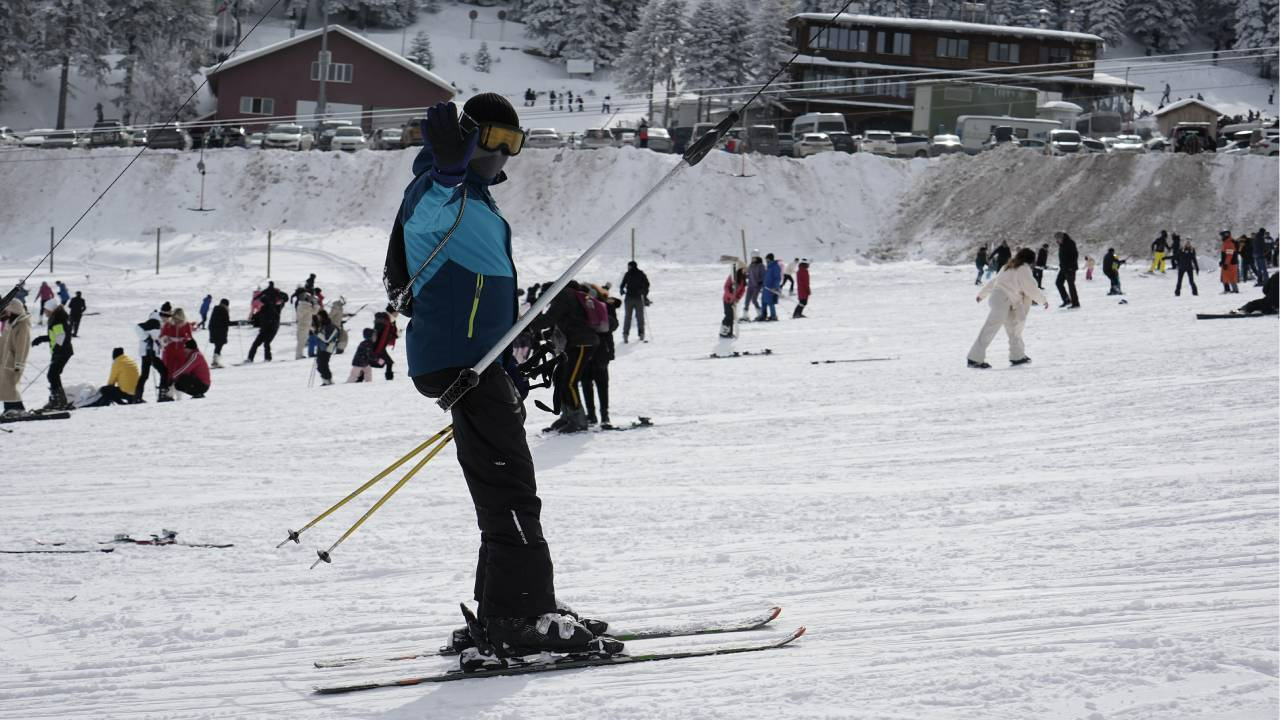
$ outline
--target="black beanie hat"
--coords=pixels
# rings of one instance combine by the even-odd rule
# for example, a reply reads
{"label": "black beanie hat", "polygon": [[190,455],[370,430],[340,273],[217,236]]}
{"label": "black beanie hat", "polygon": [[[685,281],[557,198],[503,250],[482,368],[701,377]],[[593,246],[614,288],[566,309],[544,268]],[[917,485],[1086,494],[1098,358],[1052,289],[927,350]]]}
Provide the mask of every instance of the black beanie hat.
{"label": "black beanie hat", "polygon": [[486,121],[500,123],[516,127],[520,126],[518,115],[511,103],[504,97],[495,93],[482,93],[472,97],[465,103],[463,110],[466,114],[479,123]]}
{"label": "black beanie hat", "polygon": [[112,358],[114,359],[119,357],[119,356],[124,354],[124,350],[120,347],[117,347],[112,350]]}

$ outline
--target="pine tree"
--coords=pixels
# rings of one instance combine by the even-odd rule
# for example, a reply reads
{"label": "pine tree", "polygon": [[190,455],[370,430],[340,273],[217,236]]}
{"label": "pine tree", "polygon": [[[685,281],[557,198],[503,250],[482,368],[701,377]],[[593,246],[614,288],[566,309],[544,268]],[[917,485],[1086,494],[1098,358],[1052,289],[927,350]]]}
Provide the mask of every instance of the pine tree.
{"label": "pine tree", "polygon": [[[627,35],[623,54],[619,63],[617,78],[620,87],[624,92],[651,93],[658,76],[653,61],[657,18],[661,0],[650,0],[644,5],[638,27]],[[528,16],[528,6],[526,6],[526,19]],[[530,5],[537,1],[531,0]]]}
{"label": "pine tree", "polygon": [[624,51],[626,33],[636,26],[629,23],[628,18],[632,14],[628,9],[634,5],[628,0],[565,0],[568,8],[564,21],[566,41],[561,53],[570,58],[592,60],[598,65],[614,66]]}
{"label": "pine tree", "polygon": [[101,81],[109,67],[102,57],[109,51],[109,33],[106,26],[108,11],[107,0],[51,0],[39,16],[44,25],[44,38],[37,54],[39,64],[60,66],[60,76],[56,125],[58,129],[65,128],[67,102],[70,95],[70,70],[73,65],[81,73]]}
{"label": "pine tree", "polygon": [[423,0],[420,6],[422,11],[431,14],[437,14],[441,9],[438,0]]}
{"label": "pine tree", "polygon": [[792,44],[791,34],[786,22],[792,14],[792,0],[761,0],[748,40],[750,59],[747,76],[750,80],[756,82],[765,82],[793,56],[795,49]]}
{"label": "pine tree", "polygon": [[1085,17],[1082,26],[1085,32],[1091,33],[1102,37],[1106,42],[1108,47],[1115,48],[1121,46],[1123,41],[1128,3],[1124,0],[1092,0],[1083,10]]}
{"label": "pine tree", "polygon": [[482,41],[476,54],[474,60],[474,66],[477,72],[489,73],[491,69],[492,59],[486,42]]}
{"label": "pine tree", "polygon": [[0,5],[0,101],[3,97],[5,76],[8,71],[18,71],[30,78],[35,68],[31,61],[35,53],[36,32],[34,26],[35,9],[31,0],[4,0]]}
{"label": "pine tree", "polygon": [[[1235,13],[1235,49],[1246,50],[1264,47],[1273,47],[1280,43],[1277,30],[1277,0],[1239,0]],[[1273,53],[1265,53],[1266,57],[1258,58],[1259,73],[1265,76],[1269,71],[1270,63]]]}
{"label": "pine tree", "polygon": [[1135,39],[1147,47],[1153,52],[1161,52],[1164,48],[1165,38],[1168,33],[1166,24],[1169,8],[1168,0],[1131,0],[1129,4],[1129,20],[1128,29]]}
{"label": "pine tree", "polygon": [[552,57],[560,56],[566,43],[566,31],[565,18],[569,9],[568,0],[527,0],[522,11],[522,17],[528,36],[538,41],[539,47],[544,53]]}
{"label": "pine tree", "polygon": [[718,3],[708,0],[697,7],[691,16],[688,43],[682,61],[682,77],[687,87],[698,89],[722,86],[729,55],[723,45],[724,10]]}
{"label": "pine tree", "polygon": [[1203,29],[1201,25],[1201,12],[1197,0],[1167,0],[1166,33],[1163,43],[1163,51],[1168,52],[1175,52],[1183,48],[1190,43],[1193,34]]}
{"label": "pine tree", "polygon": [[181,107],[181,111],[176,119],[180,121],[195,116],[193,106],[181,104],[196,91],[185,49],[178,40],[157,36],[139,46],[134,69],[133,122],[158,124],[169,121]]}
{"label": "pine tree", "polygon": [[408,56],[409,59],[429,70],[433,69],[434,65],[434,60],[429,37],[425,31],[419,31],[414,38]]}
{"label": "pine tree", "polygon": [[[126,71],[123,80],[115,85],[122,93],[112,101],[127,114],[136,114],[132,99],[134,94],[135,70],[141,46],[159,38],[170,40],[177,55],[185,64],[186,71],[193,69],[202,61],[201,53],[213,18],[209,3],[202,0],[109,0],[106,22],[122,55],[115,68]],[[253,9],[253,0],[241,0],[230,8],[228,12],[247,12]]]}

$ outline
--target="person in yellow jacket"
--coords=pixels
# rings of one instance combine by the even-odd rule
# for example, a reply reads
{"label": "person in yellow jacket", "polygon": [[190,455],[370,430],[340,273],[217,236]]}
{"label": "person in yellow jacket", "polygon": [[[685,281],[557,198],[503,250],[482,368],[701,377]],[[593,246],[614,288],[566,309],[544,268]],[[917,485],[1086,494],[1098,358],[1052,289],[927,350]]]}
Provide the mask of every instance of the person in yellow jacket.
{"label": "person in yellow jacket", "polygon": [[138,366],[134,360],[127,355],[120,346],[112,350],[113,360],[106,385],[102,386],[82,407],[100,407],[116,404],[133,404],[140,374]]}
{"label": "person in yellow jacket", "polygon": [[3,403],[3,413],[7,416],[17,416],[25,412],[25,407],[22,401],[19,385],[26,363],[30,348],[30,315],[21,301],[15,298],[4,308],[0,310],[0,322],[3,326],[0,336],[0,399]]}

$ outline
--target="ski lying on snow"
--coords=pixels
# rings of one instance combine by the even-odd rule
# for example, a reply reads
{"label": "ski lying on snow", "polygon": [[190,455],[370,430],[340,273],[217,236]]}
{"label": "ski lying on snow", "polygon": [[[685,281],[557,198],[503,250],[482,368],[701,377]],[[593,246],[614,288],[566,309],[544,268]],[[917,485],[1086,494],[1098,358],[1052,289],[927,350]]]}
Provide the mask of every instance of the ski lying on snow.
{"label": "ski lying on snow", "polygon": [[95,548],[93,549],[37,549],[15,550],[0,550],[0,554],[82,554],[99,552],[100,553],[109,553],[114,552],[115,548]]}
{"label": "ski lying on snow", "polygon": [[743,357],[767,355],[772,355],[772,351],[769,347],[759,351],[732,351],[731,354],[718,354],[714,352],[709,355],[709,359],[725,359]]}
{"label": "ski lying on snow", "polygon": [[1268,317],[1267,315],[1257,314],[1234,313],[1218,314],[1208,314],[1198,313],[1196,317],[1201,320],[1214,319],[1230,319],[1256,317]]}
{"label": "ski lying on snow", "polygon": [[[764,613],[724,623],[716,623],[678,627],[656,628],[606,635],[623,642],[706,635],[723,634],[752,631],[763,628],[777,618],[782,611],[782,607],[773,607]],[[384,658],[356,657],[338,658],[314,661],[317,668],[328,668],[341,667],[372,662],[395,662],[435,656],[448,656],[458,654],[450,647],[443,647],[435,651],[413,653]]]}
{"label": "ski lying on snow", "polygon": [[0,417],[0,424],[8,423],[32,421],[46,420],[65,419],[70,418],[70,413],[65,411],[44,412],[40,411],[31,411],[14,416],[4,417]]}
{"label": "ski lying on snow", "polygon": [[732,646],[695,650],[652,653],[635,655],[591,656],[557,655],[548,653],[507,660],[515,664],[508,667],[473,671],[453,670],[438,674],[345,685],[315,687],[315,694],[337,694],[391,687],[399,687],[477,678],[512,676],[583,668],[622,665],[646,662],[714,656],[762,651],[784,647],[805,634],[805,628],[801,627],[780,640],[748,645]]}

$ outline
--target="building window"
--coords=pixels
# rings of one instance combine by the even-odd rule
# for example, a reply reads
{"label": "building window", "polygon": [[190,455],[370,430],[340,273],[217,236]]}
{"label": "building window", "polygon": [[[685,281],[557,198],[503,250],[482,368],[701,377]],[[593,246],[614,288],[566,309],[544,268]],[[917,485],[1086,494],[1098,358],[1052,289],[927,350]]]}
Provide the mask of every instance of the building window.
{"label": "building window", "polygon": [[[328,69],[326,81],[333,82],[351,83],[353,74],[353,65],[349,63],[330,63],[327,67]],[[320,65],[318,61],[311,62],[311,80],[316,81],[320,81]]]}
{"label": "building window", "polygon": [[887,32],[881,31],[877,33],[877,46],[876,51],[881,54],[904,55],[910,55],[910,33]]}
{"label": "building window", "polygon": [[823,32],[823,26],[809,26],[809,49],[825,49],[864,53],[868,51],[869,45],[869,31],[833,26],[827,26]]}
{"label": "building window", "polygon": [[1071,51],[1069,48],[1055,47],[1046,47],[1042,46],[1040,49],[1040,63],[1045,65],[1054,64],[1065,64],[1071,62]]}
{"label": "building window", "polygon": [[1018,43],[997,43],[993,42],[988,44],[988,60],[991,62],[1020,63]]}
{"label": "building window", "polygon": [[939,37],[937,41],[936,56],[942,58],[957,58],[968,59],[969,55],[969,42],[967,39],[955,38],[945,38]]}
{"label": "building window", "polygon": [[944,90],[943,96],[945,101],[953,101],[966,103],[971,102],[973,93],[971,88],[947,86]]}
{"label": "building window", "polygon": [[240,99],[240,110],[241,114],[264,115],[274,115],[274,100],[271,98],[262,98],[246,97],[242,96]]}

